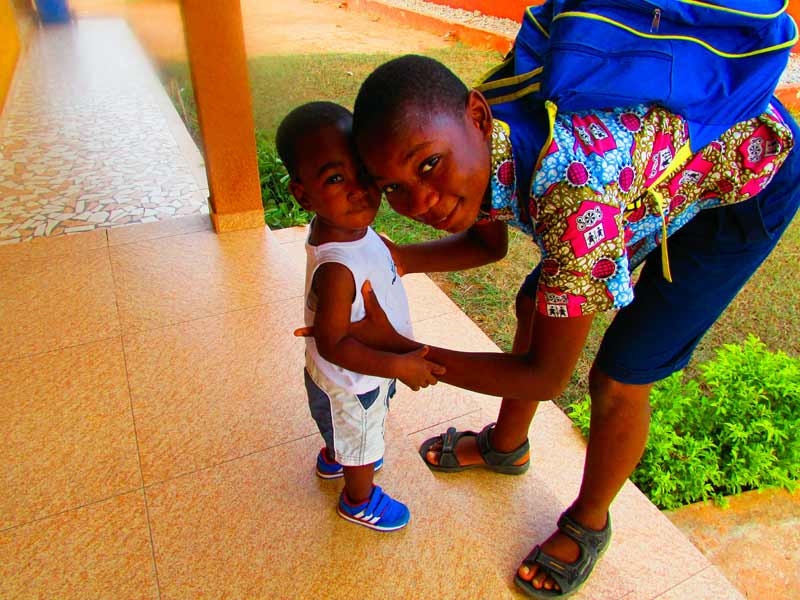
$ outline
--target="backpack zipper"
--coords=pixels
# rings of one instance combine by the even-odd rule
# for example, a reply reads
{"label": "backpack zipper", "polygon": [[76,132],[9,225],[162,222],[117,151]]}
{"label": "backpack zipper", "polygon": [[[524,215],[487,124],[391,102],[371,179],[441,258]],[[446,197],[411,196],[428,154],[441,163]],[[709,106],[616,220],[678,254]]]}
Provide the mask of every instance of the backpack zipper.
{"label": "backpack zipper", "polygon": [[660,27],[661,15],[661,8],[656,8],[653,12],[653,17],[650,28],[650,32],[658,32]]}

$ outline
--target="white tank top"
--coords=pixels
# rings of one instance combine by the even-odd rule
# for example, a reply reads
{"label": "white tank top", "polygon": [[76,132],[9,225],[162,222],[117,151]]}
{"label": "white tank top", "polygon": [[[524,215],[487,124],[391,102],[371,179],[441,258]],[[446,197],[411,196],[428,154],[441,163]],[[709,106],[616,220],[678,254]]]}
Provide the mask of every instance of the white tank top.
{"label": "white tank top", "polygon": [[[412,330],[408,302],[402,282],[388,248],[372,228],[368,227],[365,237],[351,242],[332,242],[313,247],[306,239],[307,262],[305,286],[305,325],[313,325],[317,298],[310,288],[315,272],[322,264],[334,262],[345,266],[352,274],[355,285],[355,298],[351,306],[350,318],[352,323],[361,320],[366,315],[361,290],[364,281],[369,280],[380,305],[396,330],[406,337],[412,337]],[[309,336],[306,340],[306,360],[312,360],[323,374],[340,387],[355,394],[361,394],[377,388],[385,379],[380,377],[361,374],[345,369],[326,360],[320,356],[313,338]]]}

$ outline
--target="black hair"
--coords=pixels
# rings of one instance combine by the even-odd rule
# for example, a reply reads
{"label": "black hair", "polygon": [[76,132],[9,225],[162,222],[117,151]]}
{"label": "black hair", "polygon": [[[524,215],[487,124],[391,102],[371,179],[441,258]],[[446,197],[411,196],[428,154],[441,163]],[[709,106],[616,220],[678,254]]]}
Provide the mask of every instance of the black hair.
{"label": "black hair", "polygon": [[336,103],[324,101],[317,101],[304,104],[294,109],[284,117],[276,132],[276,145],[278,154],[293,179],[297,176],[297,159],[295,143],[301,138],[327,125],[343,124],[348,132],[352,125],[352,113],[346,108]]}
{"label": "black hair", "polygon": [[449,114],[455,117],[463,116],[470,89],[445,66],[434,59],[417,55],[406,55],[385,63],[372,72],[362,84],[355,102],[353,128],[354,136],[358,138],[378,127],[384,130],[390,130],[400,125],[404,119],[411,115]]}

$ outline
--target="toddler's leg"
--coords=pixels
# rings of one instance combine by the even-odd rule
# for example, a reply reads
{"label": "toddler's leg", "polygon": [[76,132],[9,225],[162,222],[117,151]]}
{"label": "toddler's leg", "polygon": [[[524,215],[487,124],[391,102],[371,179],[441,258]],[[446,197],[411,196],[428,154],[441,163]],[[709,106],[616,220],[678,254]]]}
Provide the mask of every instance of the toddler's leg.
{"label": "toddler's leg", "polygon": [[367,501],[372,490],[374,474],[375,469],[373,464],[359,466],[344,466],[345,491],[348,501],[353,504],[359,504]]}

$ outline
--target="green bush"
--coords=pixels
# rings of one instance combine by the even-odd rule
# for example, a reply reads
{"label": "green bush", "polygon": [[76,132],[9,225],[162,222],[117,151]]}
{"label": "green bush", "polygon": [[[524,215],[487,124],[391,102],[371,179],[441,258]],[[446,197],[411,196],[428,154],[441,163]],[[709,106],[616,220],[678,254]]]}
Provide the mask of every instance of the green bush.
{"label": "green bush", "polygon": [[[751,335],[742,346],[731,344],[717,350],[717,358],[699,366],[699,380],[683,381],[683,373],[679,372],[655,385],[651,395],[652,416],[648,443],[643,458],[631,479],[659,508],[668,509],[711,498],[724,505],[724,496],[752,489],[781,486],[794,491],[800,478],[800,359],[769,351],[761,340]],[[588,397],[582,402],[569,405],[569,415],[584,434],[589,435],[590,405]]]}
{"label": "green bush", "polygon": [[270,228],[277,229],[306,224],[310,221],[311,214],[301,208],[292,195],[288,187],[289,176],[272,143],[263,133],[258,132],[256,136],[257,156],[260,180],[262,203],[264,210],[265,221]]}

